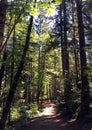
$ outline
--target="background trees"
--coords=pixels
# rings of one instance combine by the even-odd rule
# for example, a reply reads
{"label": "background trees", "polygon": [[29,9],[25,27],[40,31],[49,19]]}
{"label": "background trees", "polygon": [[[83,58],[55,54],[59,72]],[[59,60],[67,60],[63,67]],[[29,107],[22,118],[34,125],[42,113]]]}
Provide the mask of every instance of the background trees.
{"label": "background trees", "polygon": [[[92,61],[91,50],[92,46],[91,29],[91,21],[92,17],[91,16],[92,10],[90,5],[92,4],[91,0],[89,1],[74,0],[74,1],[62,0],[64,1],[57,0],[53,2],[52,0],[48,1],[37,1],[37,3],[30,1],[16,1],[1,1],[0,6],[1,10],[3,7],[3,19],[1,19],[2,12],[0,15],[0,26],[4,29],[0,29],[1,33],[0,39],[1,46],[3,45],[1,52],[0,67],[0,93],[1,123],[1,127],[4,128],[8,115],[12,122],[12,108],[16,108],[20,104],[24,106],[28,106],[30,109],[29,104],[36,103],[40,109],[40,104],[45,101],[52,101],[63,104],[65,109],[61,110],[66,114],[72,114],[76,111],[77,107],[80,108],[79,117],[84,116],[90,112],[90,106],[92,79],[92,71],[91,67]],[[32,16],[30,19],[30,15]]]}

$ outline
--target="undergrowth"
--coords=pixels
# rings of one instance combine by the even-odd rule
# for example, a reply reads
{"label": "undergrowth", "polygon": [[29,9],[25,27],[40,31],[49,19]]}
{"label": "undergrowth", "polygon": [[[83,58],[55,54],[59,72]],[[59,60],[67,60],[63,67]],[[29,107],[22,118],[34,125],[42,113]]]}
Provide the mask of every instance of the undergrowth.
{"label": "undergrowth", "polygon": [[32,104],[30,105],[24,105],[13,107],[12,106],[11,113],[11,121],[9,123],[8,122],[6,127],[5,130],[22,130],[26,129],[27,124],[28,122],[28,118],[29,120],[34,117],[39,113],[38,109],[38,105],[36,104]]}

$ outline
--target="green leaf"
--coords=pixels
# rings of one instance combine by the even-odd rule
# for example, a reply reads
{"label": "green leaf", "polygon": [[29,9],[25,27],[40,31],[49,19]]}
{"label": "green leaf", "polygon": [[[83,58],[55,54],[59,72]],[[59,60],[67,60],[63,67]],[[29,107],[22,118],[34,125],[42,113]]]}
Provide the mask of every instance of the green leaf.
{"label": "green leaf", "polygon": [[49,5],[53,8],[57,7],[56,6],[56,5],[57,4],[53,3]]}
{"label": "green leaf", "polygon": [[43,7],[46,8],[48,7],[48,2],[43,2]]}
{"label": "green leaf", "polygon": [[56,5],[60,5],[62,2],[62,0],[55,0]]}
{"label": "green leaf", "polygon": [[48,2],[39,2],[37,3],[38,7],[39,8],[47,8],[48,6]]}
{"label": "green leaf", "polygon": [[28,13],[31,9],[30,5],[26,5],[25,9]]}
{"label": "green leaf", "polygon": [[30,13],[31,16],[37,16],[38,15],[38,11],[37,8],[33,8]]}
{"label": "green leaf", "polygon": [[51,16],[54,14],[55,10],[54,8],[48,8],[47,10],[47,14],[49,14]]}
{"label": "green leaf", "polygon": [[43,6],[42,2],[38,2],[37,4],[38,8],[43,8]]}
{"label": "green leaf", "polygon": [[52,2],[54,0],[49,0],[49,2]]}

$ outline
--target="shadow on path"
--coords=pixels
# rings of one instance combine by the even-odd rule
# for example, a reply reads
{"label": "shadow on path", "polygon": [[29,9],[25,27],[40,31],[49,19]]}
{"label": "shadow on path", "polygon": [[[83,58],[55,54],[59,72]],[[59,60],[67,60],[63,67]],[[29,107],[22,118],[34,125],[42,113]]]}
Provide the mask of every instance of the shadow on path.
{"label": "shadow on path", "polygon": [[55,113],[55,105],[53,104],[50,104],[46,105],[46,106],[41,113],[38,113],[40,114],[36,117],[30,120],[30,122],[27,127],[26,130],[92,130],[92,124],[91,124],[92,122],[87,122],[85,123],[81,121],[77,121],[73,119],[68,120],[63,118],[59,116]]}

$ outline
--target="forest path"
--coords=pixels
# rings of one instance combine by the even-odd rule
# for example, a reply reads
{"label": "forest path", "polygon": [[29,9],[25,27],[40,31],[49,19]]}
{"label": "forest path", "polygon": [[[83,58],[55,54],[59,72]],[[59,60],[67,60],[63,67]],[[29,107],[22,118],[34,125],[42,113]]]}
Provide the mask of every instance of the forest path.
{"label": "forest path", "polygon": [[30,122],[27,127],[26,130],[92,130],[92,124],[91,124],[92,122],[86,122],[86,123],[78,121],[72,120],[74,119],[68,120],[58,116],[56,113],[55,108],[56,110],[56,108],[55,104],[51,104],[52,103],[48,104],[45,104],[43,109],[42,110],[41,114],[40,112],[38,116],[30,120]]}

